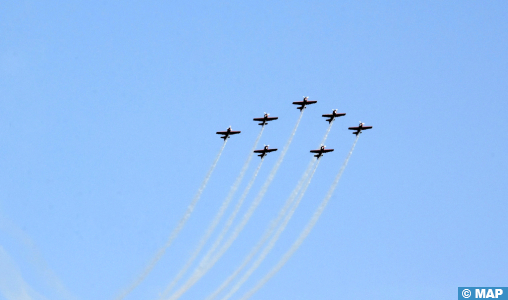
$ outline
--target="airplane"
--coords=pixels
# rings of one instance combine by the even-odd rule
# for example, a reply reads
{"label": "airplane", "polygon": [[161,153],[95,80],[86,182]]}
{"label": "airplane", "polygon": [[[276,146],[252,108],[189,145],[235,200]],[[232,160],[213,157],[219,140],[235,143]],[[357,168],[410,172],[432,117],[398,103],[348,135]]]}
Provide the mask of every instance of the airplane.
{"label": "airplane", "polygon": [[355,132],[351,132],[354,134],[358,136],[358,134],[360,134],[362,130],[372,129],[371,128],[373,127],[371,126],[364,126],[364,123],[360,122],[358,127],[350,127],[347,129],[352,130],[356,130]]}
{"label": "airplane", "polygon": [[240,131],[233,131],[231,130],[231,126],[229,126],[227,130],[228,131],[222,131],[216,132],[216,134],[225,135],[220,137],[221,138],[223,138],[225,142],[227,138],[230,138],[230,135],[238,134],[242,132]]}
{"label": "airplane", "polygon": [[329,122],[329,124],[337,117],[345,116],[347,114],[345,113],[337,113],[337,109],[334,109],[332,113],[333,114],[323,114],[322,117],[326,117],[330,119],[325,120]]}
{"label": "airplane", "polygon": [[315,150],[310,150],[311,153],[319,153],[313,156],[316,157],[319,159],[322,155],[323,157],[323,154],[327,152],[331,152],[335,150],[333,149],[325,149],[326,145],[325,147],[324,145],[319,148],[321,149]]}
{"label": "airplane", "polygon": [[277,118],[279,117],[268,117],[269,115],[268,113],[264,113],[264,117],[262,118],[255,118],[252,120],[257,121],[263,122],[258,124],[263,126],[269,124],[266,122],[270,121],[279,119]]}
{"label": "airplane", "polygon": [[263,158],[263,157],[267,155],[268,151],[269,152],[277,151],[276,147],[275,149],[269,149],[269,145],[265,145],[263,149],[261,150],[254,150],[254,153],[261,153],[261,154],[257,156],[260,156],[262,160]]}
{"label": "airplane", "polygon": [[308,97],[304,97],[303,101],[292,102],[296,105],[300,105],[302,106],[296,108],[299,109],[301,111],[306,108],[306,104],[307,105],[313,104],[318,102],[316,101],[310,100],[309,102]]}

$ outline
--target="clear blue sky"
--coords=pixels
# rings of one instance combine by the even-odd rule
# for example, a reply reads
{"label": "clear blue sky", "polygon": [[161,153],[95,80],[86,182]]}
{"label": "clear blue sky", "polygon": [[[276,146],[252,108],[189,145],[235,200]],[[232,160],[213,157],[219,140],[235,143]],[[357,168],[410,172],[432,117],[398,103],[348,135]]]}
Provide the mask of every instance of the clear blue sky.
{"label": "clear blue sky", "polygon": [[[222,144],[215,132],[231,126],[243,133],[231,138],[189,222],[151,274],[125,299],[156,299],[186,260],[226,196],[246,158],[260,127],[251,120],[267,112],[280,118],[266,128],[259,144],[282,149],[300,113],[290,103],[308,95],[318,103],[307,108],[292,144],[265,198],[232,249],[181,299],[203,299],[240,263],[287,198],[310,160],[309,150],[317,148],[328,125],[320,115],[336,109],[348,115],[335,121],[326,145],[336,151],[324,156],[304,199],[276,247],[235,297],[250,289],[277,261],[290,246],[325,195],[355,138],[347,129],[361,121],[375,128],[362,134],[333,198],[311,234],[289,262],[251,299],[454,299],[459,286],[508,286],[508,175],[508,136],[506,128],[508,109],[508,4],[503,1],[221,1],[26,1],[2,1],[0,14],[0,299],[113,299],[136,278],[165,241],[191,201]],[[279,154],[268,155],[247,202],[252,201]],[[238,197],[259,160],[255,157],[239,190]]]}

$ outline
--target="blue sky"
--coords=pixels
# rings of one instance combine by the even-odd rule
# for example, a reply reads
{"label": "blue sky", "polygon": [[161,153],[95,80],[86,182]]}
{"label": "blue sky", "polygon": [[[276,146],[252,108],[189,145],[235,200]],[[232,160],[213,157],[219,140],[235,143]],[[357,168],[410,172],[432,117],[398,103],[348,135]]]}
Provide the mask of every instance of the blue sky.
{"label": "blue sky", "polygon": [[[223,142],[214,132],[232,127],[243,132],[229,140],[204,192],[186,226],[148,277],[126,299],[157,299],[196,246],[239,173],[260,129],[251,119],[267,112],[280,118],[266,127],[257,149],[265,144],[282,149],[300,113],[290,104],[307,96],[319,102],[307,108],[282,164],[257,211],[228,252],[182,299],[203,299],[223,281],[251,249],[294,188],[310,159],[309,150],[317,148],[328,126],[321,115],[336,109],[348,115],[335,121],[325,145],[336,150],[324,156],[301,203],[283,235],[265,261],[234,297],[239,298],[273,267],[302,230],[331,185],[355,138],[347,129],[361,121],[375,128],[362,134],[337,189],[315,228],[292,258],[252,299],[408,299],[451,299],[459,286],[507,286],[508,135],[505,129],[508,89],[508,5],[501,1],[293,1],[193,2],[135,1],[5,1],[0,4],[0,226],[0,299],[113,299],[135,279],[167,239],[197,191]],[[278,157],[278,152],[268,155],[246,202],[252,201]],[[259,161],[255,156],[233,202],[239,196]]]}

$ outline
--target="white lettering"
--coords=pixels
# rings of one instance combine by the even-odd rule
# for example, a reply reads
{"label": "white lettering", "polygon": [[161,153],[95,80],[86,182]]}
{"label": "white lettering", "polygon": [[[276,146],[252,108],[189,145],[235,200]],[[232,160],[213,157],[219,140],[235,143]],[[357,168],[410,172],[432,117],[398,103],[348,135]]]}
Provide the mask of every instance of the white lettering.
{"label": "white lettering", "polygon": [[485,298],[494,298],[494,294],[492,290],[493,289],[488,289],[488,290],[487,294]]}
{"label": "white lettering", "polygon": [[485,289],[475,289],[475,298],[485,298]]}
{"label": "white lettering", "polygon": [[495,292],[495,296],[496,294],[495,298],[499,298],[497,297],[503,294],[503,290],[501,289],[496,289]]}

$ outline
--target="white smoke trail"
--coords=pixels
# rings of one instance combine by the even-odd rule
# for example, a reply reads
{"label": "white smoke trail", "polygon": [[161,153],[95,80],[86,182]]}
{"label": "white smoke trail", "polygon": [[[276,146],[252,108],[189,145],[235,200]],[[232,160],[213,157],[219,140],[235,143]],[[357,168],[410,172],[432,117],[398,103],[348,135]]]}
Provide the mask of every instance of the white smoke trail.
{"label": "white smoke trail", "polygon": [[0,294],[7,300],[47,300],[47,298],[36,292],[26,281],[23,277],[20,268],[16,264],[13,259],[4,248],[0,244]]}
{"label": "white smoke trail", "polygon": [[145,279],[165,253],[184,226],[186,222],[189,218],[202,194],[215,168],[224,149],[227,142],[226,138],[221,148],[200,187],[197,192],[192,201],[187,208],[185,215],[181,218],[177,226],[171,233],[168,239],[163,247],[159,249],[157,253],[145,268],[139,277],[120,295],[115,300],[119,300],[123,299],[130,293]]}
{"label": "white smoke trail", "polygon": [[311,219],[305,227],[297,239],[290,248],[283,256],[279,262],[255,285],[256,286],[242,296],[241,300],[247,300],[253,295],[272,277],[276,274],[289,259],[299,247],[308,235],[318,220],[329,201],[338,183],[349,160],[357,142],[359,137],[358,134],[349,153],[330,188],[327,194],[316,211],[314,213]]}
{"label": "white smoke trail", "polygon": [[49,266],[45,259],[43,257],[34,241],[29,235],[6,216],[5,216],[0,209],[0,230],[4,231],[15,238],[23,244],[25,248],[29,250],[30,254],[30,259],[36,268],[39,274],[43,278],[47,285],[57,292],[62,299],[75,300],[78,298],[71,294],[66,288],[63,283]]}
{"label": "white smoke trail", "polygon": [[320,145],[324,145],[324,144],[327,139],[329,133],[333,124],[333,120],[332,122],[330,122],[329,126],[324,136]]}
{"label": "white smoke trail", "polygon": [[206,260],[205,259],[209,259],[210,256],[216,249],[220,244],[220,243],[225,236],[232,224],[242,205],[252,186],[256,178],[260,168],[263,161],[262,159],[257,169],[252,178],[241,197],[227,221],[223,229],[217,238],[213,245],[207,253],[202,261],[202,262],[206,262]]}
{"label": "white smoke trail", "polygon": [[211,252],[210,250],[205,257],[201,261],[199,265],[188,280],[184,284],[181,288],[176,291],[170,298],[172,300],[177,299],[198,281],[220,258],[227,250],[238,236],[263,198],[277,171],[280,166],[296,132],[303,115],[303,110],[302,110],[296,124],[277,161],[258,194],[238,225],[237,225],[228,239],[218,251],[218,253],[211,259],[209,259]]}
{"label": "white smoke trail", "polygon": [[316,160],[315,158],[312,158],[308,166],[305,171],[302,175],[295,188],[290,195],[286,201],[283,207],[280,211],[276,219],[272,221],[261,238],[244,260],[241,264],[212,294],[207,297],[207,300],[211,300],[215,298],[225,288],[231,283],[234,279],[253,258],[265,243],[271,235],[280,221],[284,216],[300,190],[312,169]]}
{"label": "white smoke trail", "polygon": [[[306,180],[313,167],[316,160],[315,158],[312,158],[306,170],[300,179],[297,185],[279,213],[276,219],[272,221],[270,225],[265,232],[261,238],[248,255],[247,255],[242,263],[215,291],[206,298],[206,300],[212,300],[218,296],[238,275],[247,265],[254,257],[271,235],[280,221],[284,216],[286,212],[289,207],[293,202],[302,186],[304,181]],[[333,121],[332,121],[327,129],[320,145],[323,145],[327,138],[331,128]]]}
{"label": "white smoke trail", "polygon": [[[231,187],[229,192],[226,198],[222,204],[219,210],[212,221],[204,235],[201,239],[197,247],[191,256],[186,263],[178,273],[162,294],[164,298],[166,294],[167,295],[174,286],[181,278],[192,264],[199,254],[220,221],[225,211],[228,207],[241,182],[242,181],[254,153],[254,151],[262,135],[264,129],[263,125],[258,135],[245,163],[242,168],[240,173]],[[258,171],[262,164],[260,164],[255,174],[256,177]]]}
{"label": "white smoke trail", "polygon": [[293,203],[290,211],[285,216],[284,220],[275,233],[269,242],[266,246],[261,253],[258,258],[237,283],[230,291],[222,300],[226,300],[230,298],[252,274],[260,265],[275,245],[279,238],[282,233],[285,229],[292,216],[297,208],[307,189],[319,164],[319,158],[312,172],[301,191],[299,195],[297,200]]}

